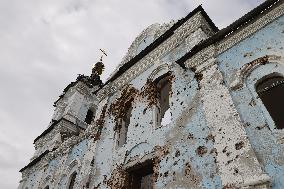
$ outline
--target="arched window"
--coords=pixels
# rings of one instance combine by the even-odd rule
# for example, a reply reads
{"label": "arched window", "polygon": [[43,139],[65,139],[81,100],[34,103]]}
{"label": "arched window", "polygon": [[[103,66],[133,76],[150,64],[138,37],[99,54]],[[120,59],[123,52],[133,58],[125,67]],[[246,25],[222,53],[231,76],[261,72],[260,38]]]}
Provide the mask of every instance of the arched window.
{"label": "arched window", "polygon": [[278,76],[268,76],[263,79],[263,80],[256,84],[256,90],[258,94],[269,113],[275,123],[277,129],[283,129],[284,127],[284,110],[283,112],[284,104],[284,77],[282,76],[276,75]]}
{"label": "arched window", "polygon": [[73,189],[75,184],[77,173],[78,172],[75,172],[71,174],[69,185],[68,189]]}
{"label": "arched window", "polygon": [[153,164],[151,160],[146,160],[148,161],[144,162],[138,166],[132,167],[127,171],[128,173],[128,187],[126,188],[133,189],[152,189],[154,184],[153,179],[153,172],[154,174],[153,168]]}
{"label": "arched window", "polygon": [[49,189],[49,186],[47,186],[43,189]]}
{"label": "arched window", "polygon": [[132,103],[133,99],[129,99],[125,104],[125,111],[124,118],[123,116],[120,120],[120,125],[117,135],[118,133],[117,140],[117,146],[120,147],[126,143],[127,141],[127,137],[128,127],[130,123],[131,116],[132,110]]}
{"label": "arched window", "polygon": [[171,113],[169,101],[170,92],[169,75],[170,77],[169,73],[168,73],[161,76],[154,81],[156,84],[157,89],[158,93],[157,95],[158,99],[158,103],[157,105],[158,109],[157,114],[157,125],[164,125],[162,126],[169,124],[171,121]]}
{"label": "arched window", "polygon": [[93,110],[89,109],[87,112],[87,114],[85,118],[85,123],[90,124],[91,124],[92,120],[93,120],[94,112]]}

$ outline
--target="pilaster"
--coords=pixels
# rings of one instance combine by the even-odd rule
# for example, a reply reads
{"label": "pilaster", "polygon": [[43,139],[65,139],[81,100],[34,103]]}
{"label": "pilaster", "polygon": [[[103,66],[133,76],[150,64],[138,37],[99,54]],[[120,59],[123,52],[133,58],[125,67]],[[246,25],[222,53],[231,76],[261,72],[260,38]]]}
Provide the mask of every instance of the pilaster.
{"label": "pilaster", "polygon": [[246,132],[236,108],[230,95],[229,89],[225,86],[223,77],[216,64],[214,59],[208,60],[213,62],[207,62],[206,65],[211,65],[199,73],[201,77],[200,84],[204,112],[207,123],[215,137],[215,142],[214,146],[216,150],[216,161],[223,186],[226,187],[251,188],[269,188],[269,176],[263,172],[249,141]]}

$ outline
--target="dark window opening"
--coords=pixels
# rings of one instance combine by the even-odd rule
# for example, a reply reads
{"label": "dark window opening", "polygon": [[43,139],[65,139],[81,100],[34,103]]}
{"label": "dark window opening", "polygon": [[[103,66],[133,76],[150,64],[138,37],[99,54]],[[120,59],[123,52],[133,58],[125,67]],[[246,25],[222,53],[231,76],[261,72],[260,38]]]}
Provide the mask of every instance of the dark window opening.
{"label": "dark window opening", "polygon": [[283,110],[282,110],[284,106],[284,77],[280,76],[273,76],[275,77],[266,78],[262,81],[257,84],[256,86],[256,90],[258,94],[269,113],[275,123],[277,129],[283,129],[284,127],[284,115]]}
{"label": "dark window opening", "polygon": [[169,75],[170,77],[169,73],[166,74],[156,79],[155,81],[157,88],[158,92],[157,97],[158,97],[157,112],[157,119],[158,125],[166,125],[170,123],[171,121],[171,113],[169,101],[170,92]]}
{"label": "dark window opening", "polygon": [[151,161],[147,162],[134,168],[133,170],[129,171],[129,189],[152,189],[154,184],[153,179],[153,165]]}
{"label": "dark window opening", "polygon": [[85,121],[87,124],[91,124],[92,120],[93,120],[94,112],[93,111],[89,109],[86,116]]}
{"label": "dark window opening", "polygon": [[68,188],[71,189],[73,189],[75,184],[77,173],[75,172],[73,173],[72,174],[70,179],[70,183]]}
{"label": "dark window opening", "polygon": [[49,186],[47,186],[43,189],[49,189]]}
{"label": "dark window opening", "polygon": [[127,137],[128,127],[130,123],[131,116],[132,110],[132,100],[130,100],[125,103],[125,115],[120,120],[120,125],[117,135],[118,133],[117,140],[117,146],[120,147],[127,143]]}

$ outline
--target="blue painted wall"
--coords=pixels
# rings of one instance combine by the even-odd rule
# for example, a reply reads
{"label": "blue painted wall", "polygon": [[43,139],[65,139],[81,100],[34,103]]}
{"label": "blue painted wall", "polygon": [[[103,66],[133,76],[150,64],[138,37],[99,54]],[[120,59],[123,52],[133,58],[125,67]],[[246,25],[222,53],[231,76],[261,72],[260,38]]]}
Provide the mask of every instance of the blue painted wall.
{"label": "blue painted wall", "polygon": [[[280,65],[275,63],[271,63],[259,67],[252,72],[246,79],[244,87],[235,91],[231,90],[230,92],[247,132],[249,139],[258,159],[262,165],[265,171],[272,179],[273,189],[284,189],[284,145],[278,142],[277,141],[277,136],[284,136],[279,129],[273,129],[275,126],[272,119],[254,90],[254,84],[265,75],[275,72],[282,74],[284,73],[284,64]],[[219,68],[223,74],[225,82],[228,87],[236,71],[240,69],[244,64],[266,55],[273,55],[284,56],[284,16],[282,16],[248,38],[242,41],[217,57],[219,64]],[[284,96],[283,99],[278,100],[284,100]]]}
{"label": "blue painted wall", "polygon": [[71,152],[68,157],[67,161],[67,165],[68,164],[74,160],[78,158],[78,159],[82,159],[87,149],[87,140],[84,140],[82,141],[73,147],[72,151]]}

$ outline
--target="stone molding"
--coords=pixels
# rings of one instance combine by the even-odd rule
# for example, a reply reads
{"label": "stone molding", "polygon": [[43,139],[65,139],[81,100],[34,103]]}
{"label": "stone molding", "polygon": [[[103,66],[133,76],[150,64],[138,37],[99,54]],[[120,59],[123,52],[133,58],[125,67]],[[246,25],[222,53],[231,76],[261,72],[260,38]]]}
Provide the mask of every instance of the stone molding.
{"label": "stone molding", "polygon": [[36,150],[45,146],[48,142],[53,140],[54,136],[58,133],[67,133],[74,134],[79,131],[78,130],[74,124],[64,119],[62,119],[56,124],[52,130],[44,136],[38,139],[35,143],[35,148]]}
{"label": "stone molding", "polygon": [[271,179],[268,175],[264,174],[260,175],[251,180],[250,180],[243,184],[240,188],[243,189],[270,189],[271,187]]}
{"label": "stone molding", "polygon": [[32,173],[43,168],[45,166],[52,160],[60,156],[62,157],[67,154],[70,153],[73,147],[84,139],[81,134],[78,136],[73,136],[69,138],[60,145],[55,151],[51,152],[50,152],[37,163],[33,166],[31,168],[25,169],[22,173],[23,180],[25,178]]}
{"label": "stone molding", "polygon": [[54,151],[47,155],[46,160],[49,161],[59,156],[63,156],[69,153],[70,151],[71,153],[72,148],[77,144],[83,140],[83,137],[79,135],[80,136],[73,136],[69,138],[65,141]]}
{"label": "stone molding", "polygon": [[81,166],[81,161],[77,158],[73,160],[67,167],[67,175],[68,175],[72,174],[75,170],[73,169],[77,169],[76,170],[78,174],[78,172],[77,168],[78,170]]}
{"label": "stone molding", "polygon": [[248,25],[244,26],[244,28],[240,29],[237,31],[227,35],[227,36],[217,44],[217,53],[220,54],[230,48],[237,43],[248,37],[262,28],[273,21],[274,20],[284,14],[284,5],[282,2],[282,4],[272,10],[259,18],[257,18],[257,20],[252,23]]}
{"label": "stone molding", "polygon": [[166,73],[167,72],[170,70],[169,65],[165,63],[166,64],[163,64],[159,66],[155,69],[153,70],[149,77],[150,78],[148,79],[153,81],[156,77],[157,79],[157,75],[159,78],[160,74],[159,73],[163,71]]}
{"label": "stone molding", "polygon": [[244,64],[236,73],[234,77],[234,80],[230,83],[230,87],[232,90],[236,90],[242,88],[245,82],[245,78],[248,77],[253,70],[260,66],[270,62],[283,63],[283,61],[281,61],[281,56],[271,55],[266,55],[266,56],[258,58],[249,63]]}
{"label": "stone molding", "polygon": [[68,100],[75,92],[79,92],[79,93],[88,98],[92,99],[95,97],[92,94],[93,89],[87,86],[84,82],[80,81],[78,81],[75,85],[69,88],[66,92],[61,95],[63,95],[56,103],[56,107],[60,107],[61,108],[66,107]]}
{"label": "stone molding", "polygon": [[91,87],[90,89],[87,85],[80,81],[80,82],[77,83],[74,88],[76,89],[74,90],[76,90],[80,93],[85,96],[90,96],[91,92]]}
{"label": "stone molding", "polygon": [[191,58],[185,62],[185,66],[188,68],[190,68],[200,66],[205,62],[210,59],[214,57],[215,57],[216,53],[216,50],[214,45],[210,45],[212,46],[209,46],[202,50]]}
{"label": "stone molding", "polygon": [[206,60],[224,52],[236,44],[247,38],[276,19],[284,14],[284,3],[282,3],[282,4],[275,8],[269,12],[256,19],[256,20],[248,25],[247,25],[240,29],[229,34],[223,39],[215,45],[211,45],[200,51],[192,57],[188,59],[185,63],[186,67],[189,68],[203,64]]}
{"label": "stone molding", "polygon": [[[69,138],[59,145],[59,147],[55,150],[50,152],[37,163],[33,166],[31,168],[25,169],[22,173],[23,176],[21,177],[25,178],[31,173],[41,169],[45,166],[47,165],[47,163],[53,159],[54,159],[59,156],[63,156],[67,154],[72,150],[73,146],[74,146],[80,142],[85,139],[83,136],[82,132],[79,136],[74,135]],[[37,141],[37,142],[41,142],[37,145],[42,145],[41,143],[47,142],[52,139],[52,136],[55,136],[51,133],[63,131],[70,131],[68,128],[63,126],[59,124],[59,126],[58,126],[50,133],[49,134],[51,137],[48,137],[41,141]],[[37,157],[33,157],[34,160]],[[69,123],[70,124],[68,121],[67,124]]]}
{"label": "stone molding", "polygon": [[137,49],[142,40],[147,37],[152,35],[153,36],[153,40],[155,40],[159,37],[175,23],[177,22],[173,21],[170,21],[172,22],[161,24],[161,25],[157,23],[149,26],[140,33],[135,39],[132,43],[128,50],[126,54],[123,58],[121,62],[113,73],[109,78],[110,78],[117,72],[119,68],[127,62],[131,60],[137,53]]}
{"label": "stone molding", "polygon": [[178,46],[188,36],[199,28],[206,28],[206,33],[213,33],[209,25],[205,20],[200,12],[199,12],[193,16],[176,30],[173,36],[172,36],[151,52],[133,66],[114,81],[109,83],[108,85],[103,88],[98,92],[97,97],[100,101],[110,94],[118,90],[130,81],[139,75],[147,69],[156,61],[161,57],[165,55]]}

